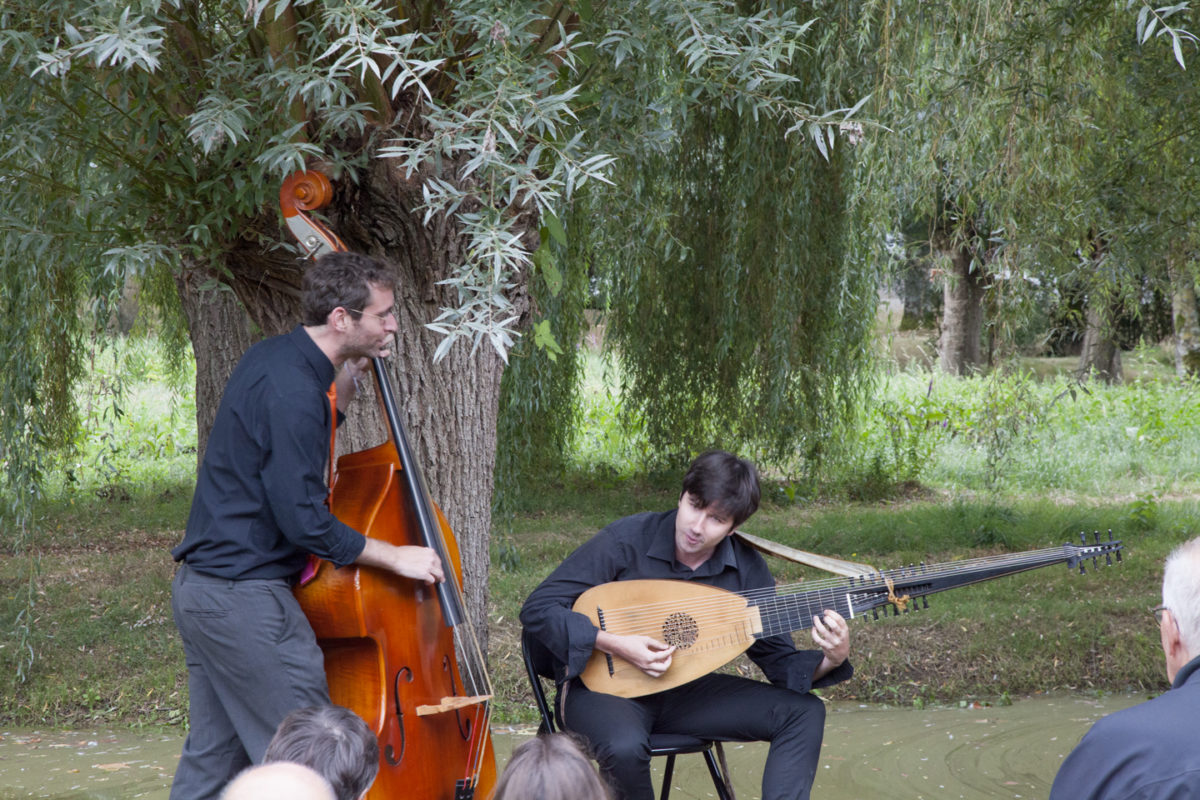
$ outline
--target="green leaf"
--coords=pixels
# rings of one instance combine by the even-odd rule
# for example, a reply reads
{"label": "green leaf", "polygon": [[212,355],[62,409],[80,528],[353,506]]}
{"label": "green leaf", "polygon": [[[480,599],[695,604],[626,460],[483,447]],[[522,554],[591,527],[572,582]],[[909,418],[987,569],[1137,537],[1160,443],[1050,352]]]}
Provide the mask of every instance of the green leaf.
{"label": "green leaf", "polygon": [[567,242],[566,234],[558,217],[548,210],[543,212],[543,219],[544,227],[555,240],[561,245],[566,246]]}
{"label": "green leaf", "polygon": [[533,262],[540,271],[552,296],[558,297],[563,285],[563,276],[557,265],[556,261],[547,241],[543,243],[533,255]]}
{"label": "green leaf", "polygon": [[550,328],[550,322],[547,318],[533,325],[534,336],[533,339],[536,346],[540,349],[544,350],[551,361],[557,361],[557,355],[564,353],[559,345]]}

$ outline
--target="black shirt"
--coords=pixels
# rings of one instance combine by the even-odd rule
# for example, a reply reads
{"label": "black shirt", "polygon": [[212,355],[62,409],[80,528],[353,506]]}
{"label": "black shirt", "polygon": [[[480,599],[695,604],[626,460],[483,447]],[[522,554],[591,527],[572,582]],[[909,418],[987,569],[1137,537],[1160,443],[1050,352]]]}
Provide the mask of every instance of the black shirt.
{"label": "black shirt", "polygon": [[[737,537],[728,537],[720,542],[711,557],[694,570],[676,561],[674,532],[677,510],[640,514],[615,521],[578,548],[535,589],[523,606],[520,617],[523,626],[557,658],[556,676],[560,682],[580,675],[594,649],[597,630],[588,617],[571,610],[576,599],[590,587],[611,581],[635,579],[693,580],[734,592],[773,587],[775,582],[762,556]],[[832,685],[852,677],[853,669],[848,660],[814,683],[811,677],[824,658],[821,650],[797,650],[789,634],[759,638],[746,652],[772,683],[804,693],[814,686]]]}
{"label": "black shirt", "polygon": [[335,422],[326,393],[336,374],[333,365],[301,325],[289,334],[273,337],[251,347],[239,362],[225,388],[201,466],[184,540],[172,552],[173,558],[202,573],[229,579],[277,578],[297,575],[310,553],[342,566],[353,562],[362,553],[366,538],[334,517],[325,505],[330,436]]}

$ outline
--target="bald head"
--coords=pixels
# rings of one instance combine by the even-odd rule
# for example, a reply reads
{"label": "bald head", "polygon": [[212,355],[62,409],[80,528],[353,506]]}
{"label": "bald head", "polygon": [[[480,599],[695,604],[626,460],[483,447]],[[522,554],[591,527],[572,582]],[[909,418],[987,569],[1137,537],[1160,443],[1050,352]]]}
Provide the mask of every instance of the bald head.
{"label": "bald head", "polygon": [[221,800],[335,800],[335,795],[329,783],[314,770],[298,764],[283,762],[275,762],[246,769],[227,785],[221,796]]}

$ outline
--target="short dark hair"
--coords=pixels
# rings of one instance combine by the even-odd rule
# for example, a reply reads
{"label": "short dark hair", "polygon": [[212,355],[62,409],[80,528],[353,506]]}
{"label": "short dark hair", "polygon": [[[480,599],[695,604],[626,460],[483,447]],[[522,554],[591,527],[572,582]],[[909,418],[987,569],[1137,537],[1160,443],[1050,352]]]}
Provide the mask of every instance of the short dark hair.
{"label": "short dark hair", "polygon": [[682,492],[691,495],[702,507],[715,506],[730,516],[735,528],[755,513],[760,502],[760,487],[757,471],[753,463],[722,450],[711,450],[700,455],[692,463],[683,479]]}
{"label": "short dark hair", "polygon": [[338,800],[357,800],[372,786],[379,768],[379,746],[377,738],[360,716],[342,706],[327,705],[301,708],[289,714],[278,727],[265,753],[264,763],[283,761],[297,763],[310,767],[327,779],[332,786]]}
{"label": "short dark hair", "polygon": [[608,800],[609,793],[581,743],[569,733],[541,734],[515,748],[492,794],[493,800]]}
{"label": "short dark hair", "polygon": [[362,309],[369,303],[371,287],[393,290],[396,283],[395,275],[381,262],[366,255],[341,251],[324,254],[305,272],[302,281],[301,313],[303,325],[316,326],[325,324],[329,314],[338,307],[346,308],[355,320],[360,318]]}

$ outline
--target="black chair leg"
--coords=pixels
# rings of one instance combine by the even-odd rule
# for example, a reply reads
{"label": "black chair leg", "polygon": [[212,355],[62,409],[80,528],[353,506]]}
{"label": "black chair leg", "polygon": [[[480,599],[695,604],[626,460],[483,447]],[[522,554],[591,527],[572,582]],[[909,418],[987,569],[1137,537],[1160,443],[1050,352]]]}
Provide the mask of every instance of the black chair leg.
{"label": "black chair leg", "polygon": [[664,766],[664,773],[660,796],[660,800],[668,800],[676,755],[672,753],[666,757],[666,762]]}
{"label": "black chair leg", "polygon": [[731,800],[727,790],[726,777],[720,770],[715,753],[711,748],[703,752],[707,766],[712,777],[717,794],[719,800]]}

